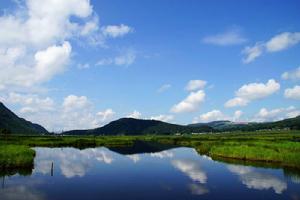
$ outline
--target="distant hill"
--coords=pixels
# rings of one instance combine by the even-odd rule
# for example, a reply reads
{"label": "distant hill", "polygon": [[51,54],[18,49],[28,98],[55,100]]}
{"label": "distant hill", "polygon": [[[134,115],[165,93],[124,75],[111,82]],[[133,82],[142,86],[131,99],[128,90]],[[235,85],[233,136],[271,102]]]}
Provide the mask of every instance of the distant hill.
{"label": "distant hill", "polygon": [[37,124],[32,123],[29,121],[24,120],[26,119],[20,118],[6,107],[5,107],[3,103],[0,102],[0,130],[2,129],[6,129],[11,131],[14,134],[33,134],[44,133],[48,133],[48,131],[43,127]]}
{"label": "distant hill", "polygon": [[233,123],[233,122],[225,120],[222,120],[218,121],[214,121],[206,123],[201,123],[189,124],[188,126],[192,127],[205,126],[203,125],[209,126],[215,129],[222,129],[232,125]]}
{"label": "distant hill", "polygon": [[64,132],[64,134],[73,135],[82,135],[86,134],[95,135],[133,135],[154,134],[164,134],[164,135],[180,133],[197,133],[210,132],[214,130],[211,127],[206,125],[194,127],[179,125],[164,122],[155,120],[134,119],[132,118],[122,118],[112,122],[102,127],[94,129],[88,130],[77,130]]}
{"label": "distant hill", "polygon": [[259,123],[255,122],[247,123],[238,123],[227,121],[217,121],[205,123],[189,124],[191,125],[187,125],[191,127],[196,127],[206,125],[211,127],[217,131],[253,131],[267,129],[283,129],[287,128],[293,130],[300,130],[300,116],[296,116],[298,117],[286,119],[274,122],[267,122]]}

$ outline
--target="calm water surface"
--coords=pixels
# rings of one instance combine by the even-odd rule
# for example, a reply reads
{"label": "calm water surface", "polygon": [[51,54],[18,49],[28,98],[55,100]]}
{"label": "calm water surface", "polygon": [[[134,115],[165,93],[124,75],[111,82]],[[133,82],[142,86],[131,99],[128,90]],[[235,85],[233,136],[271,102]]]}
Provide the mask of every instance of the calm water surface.
{"label": "calm water surface", "polygon": [[117,149],[109,150],[108,148],[101,147],[81,150],[73,148],[35,148],[36,154],[34,165],[31,175],[24,176],[18,174],[1,177],[2,186],[0,190],[0,200],[15,199],[25,199],[36,200],[49,199],[53,200],[68,199],[205,199],[300,199],[300,179],[298,174],[285,172],[281,169],[263,168],[231,164],[214,161],[205,156],[201,156],[193,149],[180,147],[153,153],[136,153]]}

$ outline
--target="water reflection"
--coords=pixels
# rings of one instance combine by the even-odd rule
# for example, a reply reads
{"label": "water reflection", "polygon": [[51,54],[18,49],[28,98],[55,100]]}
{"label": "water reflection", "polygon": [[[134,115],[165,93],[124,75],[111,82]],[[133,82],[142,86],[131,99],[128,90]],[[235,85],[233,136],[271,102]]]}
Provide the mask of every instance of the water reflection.
{"label": "water reflection", "polygon": [[193,195],[194,194],[200,195],[203,194],[208,193],[209,190],[203,185],[201,184],[205,184],[207,181],[207,176],[205,172],[200,167],[200,163],[193,160],[179,159],[172,161],[173,166],[188,176],[194,183],[188,185]]}
{"label": "water reflection", "polygon": [[221,199],[225,198],[232,199],[258,199],[262,198],[269,199],[285,199],[296,198],[300,196],[299,171],[295,170],[265,168],[224,163],[212,160],[210,157],[198,155],[194,149],[188,148],[164,148],[152,144],[143,148],[145,152],[141,150],[139,144],[132,149],[124,147],[109,149],[104,147],[79,150],[74,148],[35,148],[36,152],[34,163],[34,168],[30,176],[24,176],[17,174],[3,177],[3,187],[0,191],[0,200],[22,199],[44,200],[53,199],[57,200],[64,199],[99,199],[99,196],[103,199],[172,199],[199,199],[199,194],[204,199]]}
{"label": "water reflection", "polygon": [[265,173],[259,172],[254,171],[254,169],[250,167],[235,165],[229,165],[228,168],[230,171],[238,175],[239,175],[241,182],[249,188],[252,189],[264,190],[272,188],[277,194],[280,194],[287,189],[287,184],[285,181],[278,178],[273,175]]}
{"label": "water reflection", "polygon": [[40,192],[32,188],[26,186],[20,185],[17,186],[4,188],[5,189],[0,190],[0,199],[7,200],[42,200],[44,199],[44,195]]}
{"label": "water reflection", "polygon": [[87,170],[92,166],[94,161],[102,162],[110,165],[113,161],[112,154],[105,148],[93,148],[81,150],[73,148],[52,148],[54,149],[47,148],[35,148],[37,153],[35,161],[35,167],[34,172],[42,173],[43,174],[47,174],[51,171],[52,163],[54,162],[56,166],[60,166],[61,172],[65,177],[70,178],[77,176],[82,177],[85,175]]}

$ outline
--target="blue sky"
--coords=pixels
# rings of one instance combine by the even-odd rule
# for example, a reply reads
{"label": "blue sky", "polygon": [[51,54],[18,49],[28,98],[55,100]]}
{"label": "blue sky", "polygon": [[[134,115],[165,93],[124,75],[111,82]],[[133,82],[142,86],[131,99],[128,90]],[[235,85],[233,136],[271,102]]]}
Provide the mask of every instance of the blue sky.
{"label": "blue sky", "polygon": [[238,122],[249,121],[270,121],[300,115],[300,22],[299,1],[293,0],[263,1],[259,0],[243,1],[190,0],[185,2],[172,0],[151,1],[129,0],[125,2],[120,0],[102,0],[98,1],[78,0],[59,1],[49,0],[43,2],[36,0],[12,1],[4,0],[0,4],[0,100],[22,117],[40,123],[50,130],[60,130],[97,127],[121,117],[128,116],[139,118],[150,118],[183,124],[225,119]]}

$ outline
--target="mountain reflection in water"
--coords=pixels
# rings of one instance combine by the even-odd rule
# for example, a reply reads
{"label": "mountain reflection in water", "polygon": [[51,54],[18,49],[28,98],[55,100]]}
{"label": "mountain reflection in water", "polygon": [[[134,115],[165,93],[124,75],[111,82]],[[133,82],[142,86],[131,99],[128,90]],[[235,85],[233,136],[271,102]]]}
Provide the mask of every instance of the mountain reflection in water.
{"label": "mountain reflection in water", "polygon": [[17,174],[8,176],[2,175],[3,186],[0,190],[0,200],[15,199],[100,199],[194,199],[198,199],[200,194],[202,199],[284,199],[299,198],[300,188],[298,172],[290,172],[280,169],[266,168],[214,161],[206,156],[200,156],[193,148],[177,147],[173,148],[169,146],[165,147],[155,144],[144,145],[140,143],[132,147],[108,148],[103,147],[95,148],[89,148],[81,150],[74,148],[34,148],[36,152],[32,173],[26,176]]}

